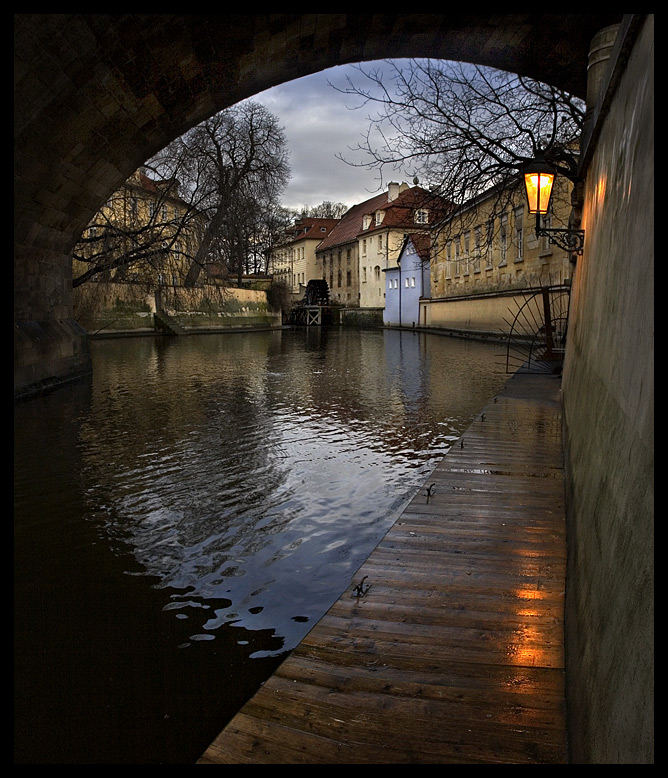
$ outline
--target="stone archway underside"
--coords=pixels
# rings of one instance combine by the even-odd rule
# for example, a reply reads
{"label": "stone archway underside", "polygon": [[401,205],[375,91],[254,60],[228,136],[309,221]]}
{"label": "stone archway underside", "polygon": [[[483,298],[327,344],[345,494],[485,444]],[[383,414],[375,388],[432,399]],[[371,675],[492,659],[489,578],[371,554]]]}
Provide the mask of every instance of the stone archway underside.
{"label": "stone archway underside", "polygon": [[210,114],[272,86],[340,64],[393,57],[425,56],[479,63],[535,77],[585,97],[587,56],[591,39],[598,30],[619,20],[620,14],[442,14],[326,14],[191,15],[15,14],[15,321],[25,328],[16,348],[19,384],[37,380],[67,367],[47,368],[48,356],[27,354],[26,343],[34,340],[24,323],[71,320],[71,287],[69,251],[88,220],[113,190],[152,154]]}

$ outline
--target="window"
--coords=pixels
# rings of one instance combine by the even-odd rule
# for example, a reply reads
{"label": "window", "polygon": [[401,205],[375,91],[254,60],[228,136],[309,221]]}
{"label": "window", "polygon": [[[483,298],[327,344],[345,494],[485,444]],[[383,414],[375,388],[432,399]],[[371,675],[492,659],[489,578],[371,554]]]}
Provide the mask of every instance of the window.
{"label": "window", "polygon": [[520,207],[515,210],[515,230],[516,256],[516,261],[518,262],[523,260],[523,220],[524,208]]}
{"label": "window", "polygon": [[454,256],[455,276],[460,276],[460,242],[458,237],[454,244]]}
{"label": "window", "polygon": [[[541,236],[540,254],[552,253],[552,250],[549,238],[546,236]],[[540,226],[546,229],[550,229],[552,224],[552,220],[551,205],[550,210],[547,214],[540,216]]]}
{"label": "window", "polygon": [[376,281],[380,281],[380,275],[381,271],[380,266],[376,265],[374,269],[374,276]]}
{"label": "window", "polygon": [[365,256],[366,256],[366,244],[367,242],[365,238],[362,242],[362,255]]}
{"label": "window", "polygon": [[346,284],[348,287],[351,286],[351,272],[349,269],[346,274]]}
{"label": "window", "polygon": [[363,220],[363,229],[367,229],[370,225],[371,220],[371,216],[369,215],[364,215]]}
{"label": "window", "polygon": [[419,209],[415,211],[414,219],[415,223],[424,224],[428,224],[428,211],[425,209]]}
{"label": "window", "polygon": [[469,265],[470,243],[470,232],[467,231],[464,236],[464,248],[463,257],[464,271],[464,275],[469,275]]}
{"label": "window", "polygon": [[452,249],[452,241],[448,241],[446,245],[446,278],[451,278]]}
{"label": "window", "polygon": [[408,288],[409,286],[409,279],[407,278],[405,278],[404,283],[405,288]]}
{"label": "window", "polygon": [[475,227],[474,236],[474,244],[473,265],[473,269],[475,273],[479,273],[480,271],[481,242],[481,227]]}
{"label": "window", "polygon": [[375,224],[376,226],[380,225],[383,219],[384,213],[381,211],[377,211],[375,214]]}
{"label": "window", "polygon": [[493,243],[494,221],[492,217],[487,223],[486,250],[486,269],[492,269],[493,265],[492,263]]}
{"label": "window", "polygon": [[415,286],[415,277],[411,277],[410,280],[410,287],[414,288]]}
{"label": "window", "polygon": [[500,265],[505,265],[507,256],[507,215],[501,215],[499,240],[500,246]]}
{"label": "window", "polygon": [[383,246],[383,236],[384,235],[380,234],[378,236],[378,249],[379,251],[382,250]]}
{"label": "window", "polygon": [[367,282],[367,268],[365,267],[362,268],[362,273],[363,277],[362,278],[362,282],[365,283]]}

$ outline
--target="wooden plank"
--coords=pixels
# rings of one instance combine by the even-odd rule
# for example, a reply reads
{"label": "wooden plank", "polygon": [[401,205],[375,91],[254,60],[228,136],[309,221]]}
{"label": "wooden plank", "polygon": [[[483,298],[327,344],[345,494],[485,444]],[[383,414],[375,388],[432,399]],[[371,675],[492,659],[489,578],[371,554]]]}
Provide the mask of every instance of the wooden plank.
{"label": "wooden plank", "polygon": [[[515,377],[475,421],[414,496],[397,521],[354,575],[349,587],[207,749],[198,763],[370,764],[374,763],[533,764],[566,762],[563,635],[563,608],[566,554],[558,382],[552,377]],[[353,597],[353,589],[364,577],[365,595]]]}

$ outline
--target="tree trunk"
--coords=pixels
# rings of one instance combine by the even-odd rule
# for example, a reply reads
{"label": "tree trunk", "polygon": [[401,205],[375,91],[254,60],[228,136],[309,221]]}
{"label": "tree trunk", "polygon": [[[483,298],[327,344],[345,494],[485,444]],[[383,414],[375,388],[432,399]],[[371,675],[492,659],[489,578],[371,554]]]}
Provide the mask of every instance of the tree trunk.
{"label": "tree trunk", "polygon": [[194,287],[204,266],[205,260],[212,242],[219,230],[225,216],[226,211],[226,207],[221,203],[213,217],[207,226],[196,254],[189,269],[184,282],[184,286],[189,287]]}

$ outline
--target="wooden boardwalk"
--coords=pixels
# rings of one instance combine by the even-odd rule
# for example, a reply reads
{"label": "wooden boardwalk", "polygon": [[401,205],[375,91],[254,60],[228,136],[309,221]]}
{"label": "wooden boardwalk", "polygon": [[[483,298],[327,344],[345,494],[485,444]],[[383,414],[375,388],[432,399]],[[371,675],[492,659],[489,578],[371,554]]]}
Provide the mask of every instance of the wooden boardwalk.
{"label": "wooden boardwalk", "polygon": [[[446,456],[351,581],[351,585],[200,757],[199,764],[248,763],[334,764],[399,763],[555,764],[567,762],[564,691],[563,612],[565,577],[565,531],[559,378],[515,375],[484,410]],[[364,579],[365,595],[356,598],[352,590]]]}

